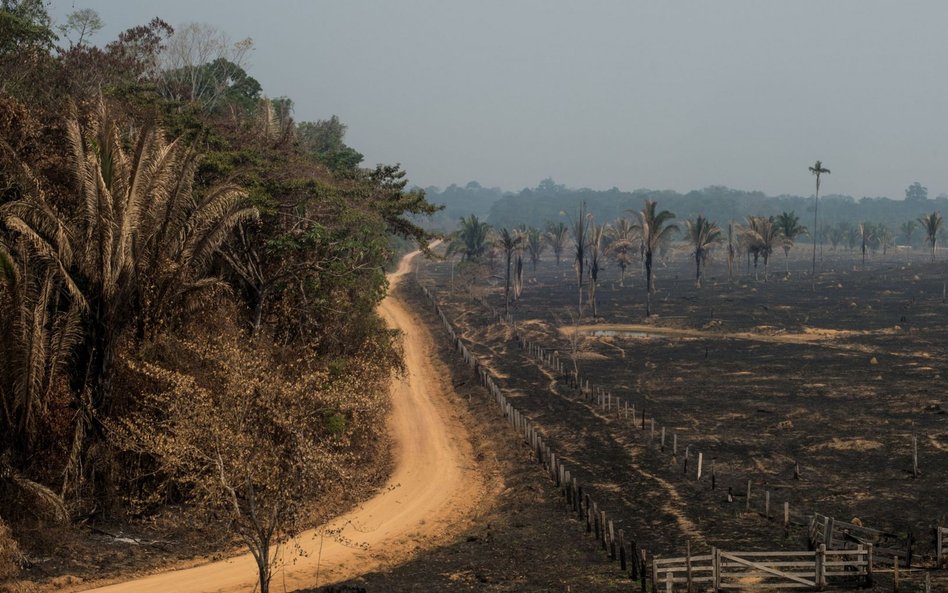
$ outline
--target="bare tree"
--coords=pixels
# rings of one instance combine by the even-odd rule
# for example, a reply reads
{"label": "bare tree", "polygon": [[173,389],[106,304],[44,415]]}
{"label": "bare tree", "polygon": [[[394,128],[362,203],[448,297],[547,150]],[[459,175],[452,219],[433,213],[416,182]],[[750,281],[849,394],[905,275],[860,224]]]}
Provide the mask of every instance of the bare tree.
{"label": "bare tree", "polygon": [[249,38],[234,42],[223,32],[209,24],[191,23],[176,29],[160,56],[160,68],[161,72],[158,88],[163,96],[173,100],[200,103],[208,110],[212,110],[229,87],[237,70],[243,71],[253,47],[253,41]]}

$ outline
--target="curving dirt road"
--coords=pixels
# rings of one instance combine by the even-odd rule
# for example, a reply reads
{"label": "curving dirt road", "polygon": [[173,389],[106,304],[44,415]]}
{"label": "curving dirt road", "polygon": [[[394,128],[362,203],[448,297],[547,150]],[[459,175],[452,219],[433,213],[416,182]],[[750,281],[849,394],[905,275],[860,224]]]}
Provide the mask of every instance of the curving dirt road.
{"label": "curving dirt road", "polygon": [[[433,547],[458,532],[471,519],[486,490],[483,477],[478,471],[464,427],[455,418],[446,397],[451,383],[437,372],[432,359],[433,341],[426,328],[415,320],[401,303],[389,295],[380,306],[380,313],[391,327],[403,330],[407,379],[393,381],[390,429],[394,445],[394,472],[381,492],[358,508],[317,529],[304,532],[286,547],[285,566],[275,569],[271,588],[280,591],[327,585],[404,561],[420,550]],[[101,593],[185,593],[250,592],[256,585],[256,566],[249,553],[234,558],[181,570],[166,572],[92,590]],[[395,273],[390,276],[390,293],[410,269],[415,252],[404,257]]]}

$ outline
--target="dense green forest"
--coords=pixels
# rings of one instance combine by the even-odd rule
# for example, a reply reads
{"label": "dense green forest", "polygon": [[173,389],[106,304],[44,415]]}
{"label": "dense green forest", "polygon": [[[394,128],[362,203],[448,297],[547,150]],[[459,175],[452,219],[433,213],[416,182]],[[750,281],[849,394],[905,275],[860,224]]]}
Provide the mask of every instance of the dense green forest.
{"label": "dense green forest", "polygon": [[[446,206],[444,210],[433,217],[425,219],[431,228],[446,231],[454,229],[461,217],[473,214],[498,228],[512,228],[521,224],[542,228],[549,222],[566,222],[565,213],[573,212],[584,201],[597,222],[610,222],[640,210],[646,198],[656,201],[682,219],[703,216],[725,227],[730,221],[741,222],[747,215],[776,216],[783,212],[797,212],[804,224],[813,227],[813,196],[780,195],[767,197],[763,192],[738,190],[720,186],[713,186],[683,194],[670,190],[637,189],[633,191],[580,189],[569,188],[546,178],[534,188],[527,188],[515,193],[482,186],[473,181],[463,187],[452,185],[443,190],[433,187],[425,188],[426,195],[432,203]],[[830,194],[820,196],[820,225],[828,230],[822,234],[827,242],[831,239],[830,229],[841,225],[846,232],[860,223],[881,224],[887,225],[900,243],[921,244],[923,232],[915,227],[909,238],[902,229],[903,225],[935,210],[948,211],[948,195],[929,199],[927,189],[917,182],[907,187],[904,201],[885,198],[854,198],[846,195]],[[813,184],[804,162],[799,165],[802,186]]]}
{"label": "dense green forest", "polygon": [[436,212],[421,190],[407,190],[406,173],[397,165],[362,166],[362,154],[345,144],[345,125],[334,116],[317,122],[295,122],[290,98],[269,98],[245,66],[250,40],[234,42],[209,25],[186,25],[176,30],[159,19],[128,30],[101,48],[86,41],[103,23],[93,10],[77,10],[61,28],[55,28],[41,0],[1,0],[0,5],[0,581],[22,568],[44,526],[146,518],[168,504],[184,504],[203,520],[227,527],[260,558],[263,585],[269,547],[294,528],[333,483],[357,479],[382,429],[388,377],[400,364],[397,342],[374,311],[387,288],[384,270],[394,256],[394,241],[426,244],[430,236],[411,219]]}

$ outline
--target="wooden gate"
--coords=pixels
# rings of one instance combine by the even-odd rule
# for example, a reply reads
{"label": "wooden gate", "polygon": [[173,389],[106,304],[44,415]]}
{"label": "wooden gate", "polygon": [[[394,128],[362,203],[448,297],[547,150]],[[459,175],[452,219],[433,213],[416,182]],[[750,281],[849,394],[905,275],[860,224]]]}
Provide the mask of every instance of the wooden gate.
{"label": "wooden gate", "polygon": [[[845,579],[871,582],[870,549],[861,547],[854,550],[828,550],[822,545],[815,551],[731,552],[712,548],[711,554],[674,558],[657,558],[653,559],[652,576],[654,591],[692,591],[706,589],[709,584],[715,591],[746,590],[766,590],[790,588],[811,589],[823,589],[830,580]],[[696,584],[708,584],[696,588]]]}

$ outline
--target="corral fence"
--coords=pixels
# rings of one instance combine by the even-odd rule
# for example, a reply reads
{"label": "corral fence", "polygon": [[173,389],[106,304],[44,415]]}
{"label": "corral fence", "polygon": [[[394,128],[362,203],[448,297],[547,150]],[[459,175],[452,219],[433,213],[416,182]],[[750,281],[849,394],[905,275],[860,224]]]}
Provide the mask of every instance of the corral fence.
{"label": "corral fence", "polygon": [[652,565],[653,592],[689,591],[713,589],[713,591],[798,588],[822,590],[832,581],[860,582],[868,586],[872,583],[871,546],[850,550],[828,550],[822,543],[816,551],[735,552],[712,548],[710,554],[672,558],[654,558]]}
{"label": "corral fence", "polygon": [[810,547],[815,549],[820,544],[831,550],[847,550],[872,545],[874,551],[873,558],[878,564],[895,565],[905,568],[911,566],[913,542],[911,537],[904,538],[894,534],[852,523],[815,513],[811,519],[809,530]]}

